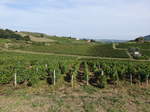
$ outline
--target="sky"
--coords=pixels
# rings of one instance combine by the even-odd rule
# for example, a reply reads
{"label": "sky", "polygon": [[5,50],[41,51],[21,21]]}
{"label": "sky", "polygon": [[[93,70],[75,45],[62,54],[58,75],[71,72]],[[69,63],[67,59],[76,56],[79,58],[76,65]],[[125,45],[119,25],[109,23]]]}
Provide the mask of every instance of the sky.
{"label": "sky", "polygon": [[46,33],[50,35],[67,36],[77,37],[81,38],[106,39],[117,39],[121,40],[132,39],[139,36],[150,35],[150,0],[0,0],[0,28],[6,28],[14,30],[22,31],[26,31]]}

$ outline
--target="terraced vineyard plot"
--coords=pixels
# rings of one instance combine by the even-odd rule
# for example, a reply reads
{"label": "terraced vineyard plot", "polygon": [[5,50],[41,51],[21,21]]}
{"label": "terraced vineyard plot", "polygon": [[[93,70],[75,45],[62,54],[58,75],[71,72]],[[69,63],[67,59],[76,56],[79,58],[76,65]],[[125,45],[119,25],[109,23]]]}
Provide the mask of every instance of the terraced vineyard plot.
{"label": "terraced vineyard plot", "polygon": [[141,53],[145,55],[146,56],[150,57],[150,50],[141,50]]}
{"label": "terraced vineyard plot", "polygon": [[142,49],[149,49],[150,51],[150,42],[142,43],[136,43],[130,42],[132,43],[120,43],[115,47],[119,48],[123,48],[127,49],[133,47],[139,48]]}
{"label": "terraced vineyard plot", "polygon": [[124,50],[120,50],[114,49],[112,48],[112,44],[108,44],[94,43],[85,43],[87,44],[81,43],[83,44],[79,43],[49,43],[49,45],[45,45],[44,43],[37,43],[33,44],[29,45],[31,46],[18,48],[16,49],[20,49],[28,51],[41,52],[49,53],[66,54],[74,55],[89,56],[105,57],[116,58],[129,58],[129,57],[125,51]]}
{"label": "terraced vineyard plot", "polygon": [[117,45],[115,46],[118,48],[124,49],[135,48],[139,48],[140,51],[143,56],[145,56],[150,57],[150,42],[142,43],[135,43],[131,42],[133,43],[120,43]]}
{"label": "terraced vineyard plot", "polygon": [[110,57],[115,58],[129,58],[129,57],[126,52],[125,50],[121,50],[115,49],[112,48],[112,44],[100,44],[102,45],[99,44],[94,46],[88,50],[89,54],[90,56],[90,54],[94,56],[105,57],[109,57],[112,58]]}

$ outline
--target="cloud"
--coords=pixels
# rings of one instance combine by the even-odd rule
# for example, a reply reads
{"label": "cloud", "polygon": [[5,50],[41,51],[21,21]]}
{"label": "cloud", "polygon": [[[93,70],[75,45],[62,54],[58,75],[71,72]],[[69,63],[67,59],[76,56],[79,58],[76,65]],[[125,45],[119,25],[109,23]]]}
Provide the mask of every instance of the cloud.
{"label": "cloud", "polygon": [[75,36],[84,37],[91,37],[104,38],[106,37],[117,38],[121,36],[125,39],[140,35],[145,35],[149,33],[150,25],[150,16],[149,14],[150,8],[148,4],[150,4],[150,0],[0,0],[0,23],[2,27],[15,29],[22,30],[33,31],[44,32],[49,34],[69,36],[71,35]]}

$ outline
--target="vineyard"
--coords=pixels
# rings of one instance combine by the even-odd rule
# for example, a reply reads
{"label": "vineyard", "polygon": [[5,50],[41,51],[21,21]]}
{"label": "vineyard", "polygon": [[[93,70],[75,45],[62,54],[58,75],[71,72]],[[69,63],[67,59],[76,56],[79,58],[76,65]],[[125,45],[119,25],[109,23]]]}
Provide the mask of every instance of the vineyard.
{"label": "vineyard", "polygon": [[150,57],[150,50],[141,50],[142,54],[146,55],[146,56]]}
{"label": "vineyard", "polygon": [[[129,42],[127,43],[120,43],[116,45],[116,47],[123,50],[124,49],[125,50],[126,49],[127,51],[127,48],[129,52],[131,49],[137,49],[138,51],[139,52],[143,55],[139,58],[143,59],[141,58],[146,59],[148,60],[150,56],[150,42],[141,43]],[[133,56],[134,58],[136,57],[134,56]]]}
{"label": "vineyard", "polygon": [[137,112],[142,111],[149,112],[149,99],[150,91],[149,87],[150,71],[150,63],[147,61],[132,61],[113,59],[92,59],[82,58],[78,56],[63,56],[53,55],[35,54],[7,52],[1,52],[0,59],[0,112],[16,112],[21,111],[28,112],[26,111],[35,112],[76,112],[80,111],[85,112],[97,112],[97,110],[109,112],[126,112],[124,111],[133,112],[133,111]]}
{"label": "vineyard", "polygon": [[141,43],[129,42],[127,43],[119,43],[117,46],[117,48],[121,48],[128,49],[134,47],[134,48],[138,48],[148,50],[150,50],[150,42]]}
{"label": "vineyard", "polygon": [[[22,35],[22,37],[29,37],[31,36],[30,40],[24,40],[8,39],[1,38],[0,41],[0,101],[0,112],[96,112],[100,111],[109,112],[149,112],[150,110],[149,105],[150,97],[150,86],[149,82],[150,78],[150,64],[149,60],[136,60],[132,58],[126,49],[129,49],[121,46],[128,46],[123,43],[117,45],[116,47],[111,44],[107,44],[99,42],[87,42],[87,40],[77,40],[73,38],[69,37],[68,38],[64,37],[50,36],[40,33],[36,33],[24,32],[29,35]],[[143,48],[141,45],[140,53],[150,56],[149,51],[149,45],[144,43]],[[119,46],[121,48],[115,48]]]}
{"label": "vineyard", "polygon": [[1,38],[0,41],[0,46],[2,49],[15,50],[19,50],[35,52],[44,53],[50,53],[70,55],[90,56],[99,57],[120,58],[129,58],[129,56],[125,50],[115,49],[114,49],[112,44],[111,43],[109,44],[98,42],[89,42],[86,40],[76,40],[75,38],[69,37],[63,37],[51,36],[44,34],[39,33],[23,32],[17,32],[18,35],[20,35],[25,38],[30,37],[30,40],[23,40],[5,39]]}
{"label": "vineyard", "polygon": [[9,49],[17,49],[27,51],[49,53],[64,54],[69,55],[73,55],[90,56],[103,57],[120,58],[130,58],[124,50],[120,50],[114,49],[112,48],[112,44],[93,43],[86,43],[81,41],[77,42],[76,41],[72,42],[67,42],[67,38],[66,40],[63,40],[63,42],[52,42],[48,43],[40,42],[34,42],[27,44],[22,42],[16,43],[10,46]]}
{"label": "vineyard", "polygon": [[120,81],[126,81],[132,84],[138,84],[145,83],[145,81],[148,86],[149,77],[150,73],[150,64],[149,62],[145,62],[123,61],[111,60],[89,59],[80,59],[71,57],[55,56],[51,56],[24,54],[20,54],[1,52],[0,59],[0,84],[4,85],[5,84],[12,84],[19,85],[26,84],[26,86],[33,86],[37,84],[38,84],[38,82],[42,80],[46,82],[50,85],[55,85],[63,76],[64,82],[70,83],[71,86],[74,87],[74,85],[82,83],[82,84],[95,86],[96,87],[103,88],[107,86],[107,84],[112,84],[114,85],[119,84]]}

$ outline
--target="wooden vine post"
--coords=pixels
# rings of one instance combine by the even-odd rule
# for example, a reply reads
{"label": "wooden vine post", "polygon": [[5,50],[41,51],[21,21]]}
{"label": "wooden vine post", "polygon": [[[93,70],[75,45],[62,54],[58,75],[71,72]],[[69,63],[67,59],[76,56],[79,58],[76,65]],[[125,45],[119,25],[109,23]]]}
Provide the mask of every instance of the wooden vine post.
{"label": "wooden vine post", "polygon": [[45,64],[46,69],[49,67],[47,66],[49,65]]}
{"label": "wooden vine post", "polygon": [[146,75],[146,83],[147,87],[149,84],[149,80],[147,79],[149,79],[149,75]]}
{"label": "wooden vine post", "polygon": [[37,66],[36,71],[37,73],[39,70]]}
{"label": "wooden vine post", "polygon": [[141,77],[142,76],[138,75],[139,82],[139,86],[141,86]]}
{"label": "wooden vine post", "polygon": [[146,73],[146,86],[150,85],[149,84],[149,80],[150,72],[150,65],[148,68],[147,66]]}
{"label": "wooden vine post", "polygon": [[88,67],[87,63],[83,63],[86,65],[84,65],[85,69],[84,67],[85,71],[84,70],[86,77],[86,84],[88,87],[89,83],[89,74]]}
{"label": "wooden vine post", "polygon": [[75,64],[71,70],[71,85],[73,89],[74,87],[74,80],[76,79],[77,71],[78,63],[76,66]]}
{"label": "wooden vine post", "polygon": [[74,75],[72,73],[71,78],[71,83],[73,89],[74,86]]}

